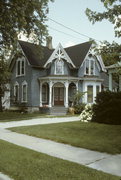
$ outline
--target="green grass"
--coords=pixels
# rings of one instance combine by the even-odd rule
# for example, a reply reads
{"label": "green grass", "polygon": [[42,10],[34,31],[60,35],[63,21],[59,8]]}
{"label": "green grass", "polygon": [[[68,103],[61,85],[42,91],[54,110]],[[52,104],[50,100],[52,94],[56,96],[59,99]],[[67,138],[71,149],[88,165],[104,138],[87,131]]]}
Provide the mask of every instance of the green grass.
{"label": "green grass", "polygon": [[37,118],[42,117],[46,117],[46,115],[38,113],[25,113],[13,112],[7,111],[9,112],[0,112],[0,122],[15,121],[23,120],[28,119]]}
{"label": "green grass", "polygon": [[118,180],[121,178],[119,177],[115,176],[92,169],[89,168],[78,164],[63,160],[59,159],[40,153],[21,147],[12,144],[5,141],[0,140],[0,171],[7,175],[8,175],[16,180]]}
{"label": "green grass", "polygon": [[[13,112],[10,111],[6,112],[0,112],[0,122],[16,121],[25,120],[26,120],[34,118],[44,118],[42,117],[47,118],[51,118],[49,117],[53,118],[57,117],[59,116],[56,116],[51,116],[46,114],[36,113],[25,113]],[[76,116],[78,115],[73,115],[67,114],[69,115],[61,116],[58,117],[68,117]]]}
{"label": "green grass", "polygon": [[73,122],[61,123],[45,125],[40,125],[25,127],[21,127],[9,128],[13,131],[26,134],[33,136],[35,136],[41,138],[50,139],[55,141],[73,145],[74,146],[85,148],[98,151],[101,152],[106,152],[112,154],[116,154],[121,153],[121,125],[109,125],[93,123],[84,123],[77,121],[79,122]]}

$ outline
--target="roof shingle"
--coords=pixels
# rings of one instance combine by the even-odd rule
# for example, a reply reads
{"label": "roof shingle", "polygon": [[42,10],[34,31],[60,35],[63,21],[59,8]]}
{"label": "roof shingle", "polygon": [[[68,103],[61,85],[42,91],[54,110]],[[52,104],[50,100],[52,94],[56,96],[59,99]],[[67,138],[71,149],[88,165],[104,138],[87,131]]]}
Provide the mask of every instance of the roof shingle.
{"label": "roof shingle", "polygon": [[[42,47],[38,45],[23,41],[19,41],[19,43],[22,49],[30,64],[30,65],[38,67],[43,67],[44,65],[47,61],[51,55],[53,53],[54,49],[50,49],[47,47],[42,46]],[[65,48],[64,48],[67,53],[71,59],[74,64],[77,68],[80,67],[80,66],[85,58],[90,48],[92,43],[90,42],[87,42],[73,46]],[[41,58],[41,51],[43,56]]]}

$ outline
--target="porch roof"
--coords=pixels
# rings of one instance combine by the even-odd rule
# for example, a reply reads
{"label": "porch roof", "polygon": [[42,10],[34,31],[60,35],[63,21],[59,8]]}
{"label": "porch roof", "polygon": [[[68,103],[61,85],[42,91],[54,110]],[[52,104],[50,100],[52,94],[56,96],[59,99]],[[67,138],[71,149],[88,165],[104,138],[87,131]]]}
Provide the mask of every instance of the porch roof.
{"label": "porch roof", "polygon": [[111,70],[109,69],[114,69],[121,68],[121,62],[118,62],[118,63],[108,66],[106,66],[106,69]]}

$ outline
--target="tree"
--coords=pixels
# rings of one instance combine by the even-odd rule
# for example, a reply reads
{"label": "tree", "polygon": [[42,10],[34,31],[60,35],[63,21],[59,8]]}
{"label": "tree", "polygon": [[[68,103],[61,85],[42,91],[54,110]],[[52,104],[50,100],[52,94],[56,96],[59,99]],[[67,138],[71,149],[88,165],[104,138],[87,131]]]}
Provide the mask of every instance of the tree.
{"label": "tree", "polygon": [[28,37],[32,34],[36,35],[34,36],[35,40],[38,40],[40,45],[41,45],[44,39],[47,35],[47,27],[45,23],[46,23],[47,18],[46,18],[48,11],[48,5],[49,1],[55,1],[53,0],[1,0],[0,3],[0,111],[2,111],[2,104],[1,100],[4,93],[5,88],[5,84],[8,82],[9,78],[8,79],[9,74],[8,69],[8,62],[7,60],[10,55],[10,53],[17,49],[17,42],[18,36],[21,32],[25,33]]}
{"label": "tree", "polygon": [[4,95],[4,93],[7,87],[6,84],[7,83],[9,82],[9,75],[10,77],[8,62],[6,61],[1,60],[0,63],[0,112],[4,111],[3,110],[2,107],[2,98]]}
{"label": "tree", "polygon": [[[121,37],[121,3],[120,5],[121,0],[99,0],[103,3],[106,10],[107,11],[102,12],[102,13],[94,11],[91,11],[91,10],[87,8],[86,10],[86,14],[88,17],[89,21],[90,21],[94,24],[96,22],[101,21],[105,19],[106,19],[112,23],[113,25],[114,23],[114,28],[115,36],[119,38]],[[115,63],[120,60],[121,60],[121,45],[115,42],[112,42],[112,44],[106,41],[103,41],[99,49],[98,50],[103,56],[105,60],[107,66],[108,65]],[[111,63],[110,61],[111,59]]]}

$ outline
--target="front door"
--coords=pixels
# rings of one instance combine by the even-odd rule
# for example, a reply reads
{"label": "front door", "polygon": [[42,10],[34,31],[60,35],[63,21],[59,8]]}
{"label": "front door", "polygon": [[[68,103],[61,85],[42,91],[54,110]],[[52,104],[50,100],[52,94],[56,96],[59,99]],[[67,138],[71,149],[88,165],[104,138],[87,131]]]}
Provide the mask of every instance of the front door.
{"label": "front door", "polygon": [[55,87],[54,90],[54,105],[64,105],[64,87]]}

